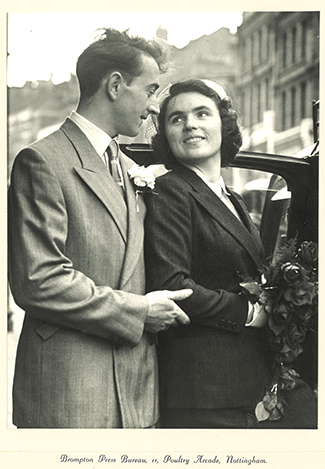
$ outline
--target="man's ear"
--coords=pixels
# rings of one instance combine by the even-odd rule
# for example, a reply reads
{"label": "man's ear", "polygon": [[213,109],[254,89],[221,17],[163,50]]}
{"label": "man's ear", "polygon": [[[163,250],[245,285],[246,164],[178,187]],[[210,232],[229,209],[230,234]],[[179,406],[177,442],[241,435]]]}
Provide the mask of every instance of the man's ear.
{"label": "man's ear", "polygon": [[121,86],[124,80],[122,75],[120,72],[116,71],[110,74],[107,78],[106,83],[106,91],[109,97],[112,101],[115,101],[118,95]]}

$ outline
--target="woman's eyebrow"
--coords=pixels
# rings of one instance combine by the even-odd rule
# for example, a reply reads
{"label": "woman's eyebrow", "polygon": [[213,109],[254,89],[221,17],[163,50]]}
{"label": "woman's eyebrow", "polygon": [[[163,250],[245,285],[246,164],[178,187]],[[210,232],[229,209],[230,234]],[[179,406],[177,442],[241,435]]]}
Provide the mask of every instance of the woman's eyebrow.
{"label": "woman's eyebrow", "polygon": [[[186,114],[186,112],[184,111],[178,110],[174,110],[176,111],[171,112],[167,117],[168,120],[173,117],[176,116],[178,116]],[[200,105],[202,106],[198,106],[190,110],[192,111],[189,112],[196,112],[204,110],[211,110],[208,106],[204,105]]]}

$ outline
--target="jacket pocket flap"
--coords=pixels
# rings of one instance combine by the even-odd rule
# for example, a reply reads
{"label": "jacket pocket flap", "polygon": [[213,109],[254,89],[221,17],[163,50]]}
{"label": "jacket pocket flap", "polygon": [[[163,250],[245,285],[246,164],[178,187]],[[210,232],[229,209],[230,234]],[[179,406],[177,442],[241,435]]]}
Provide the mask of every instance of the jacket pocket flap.
{"label": "jacket pocket flap", "polygon": [[37,332],[41,338],[45,340],[52,336],[52,335],[60,329],[60,327],[56,325],[49,323],[45,323],[40,326],[38,326],[35,330],[36,334]]}

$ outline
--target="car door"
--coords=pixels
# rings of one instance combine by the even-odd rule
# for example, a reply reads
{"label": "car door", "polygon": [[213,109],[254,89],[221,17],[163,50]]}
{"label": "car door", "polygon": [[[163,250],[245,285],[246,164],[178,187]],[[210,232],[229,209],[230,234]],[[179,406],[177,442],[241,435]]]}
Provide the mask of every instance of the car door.
{"label": "car door", "polygon": [[[260,222],[258,226],[267,258],[271,256],[277,248],[284,244],[287,240],[297,236],[297,245],[304,241],[318,241],[318,145],[317,143],[296,157],[248,152],[239,152],[232,166],[236,170],[243,171],[240,179],[245,182],[244,186],[234,187],[242,196],[253,218],[259,218]],[[247,170],[250,180],[247,182]],[[253,212],[258,209],[258,213]]]}

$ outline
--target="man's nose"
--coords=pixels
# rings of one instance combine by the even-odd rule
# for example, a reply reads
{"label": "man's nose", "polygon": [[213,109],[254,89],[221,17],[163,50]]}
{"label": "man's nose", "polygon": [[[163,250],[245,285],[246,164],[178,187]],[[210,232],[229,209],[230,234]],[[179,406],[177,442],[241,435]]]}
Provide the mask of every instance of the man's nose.
{"label": "man's nose", "polygon": [[153,95],[150,103],[148,107],[148,110],[150,114],[158,115],[160,111],[159,106],[158,100],[156,95]]}

